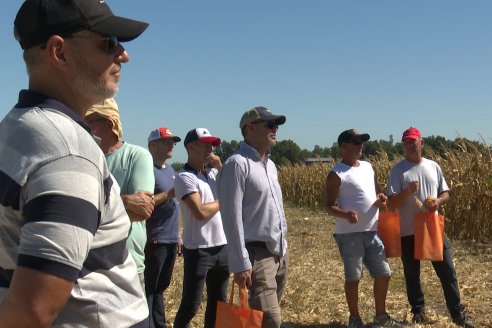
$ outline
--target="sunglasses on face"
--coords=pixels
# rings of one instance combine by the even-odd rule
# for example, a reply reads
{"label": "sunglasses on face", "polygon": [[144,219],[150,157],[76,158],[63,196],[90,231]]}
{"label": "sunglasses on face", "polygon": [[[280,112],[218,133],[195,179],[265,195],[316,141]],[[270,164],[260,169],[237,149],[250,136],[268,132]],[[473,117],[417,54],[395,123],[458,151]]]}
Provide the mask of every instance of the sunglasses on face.
{"label": "sunglasses on face", "polygon": [[271,130],[274,129],[278,129],[278,124],[273,120],[269,121],[260,121],[254,122],[254,124],[265,123],[265,127],[266,127]]}
{"label": "sunglasses on face", "polygon": [[156,141],[159,143],[167,146],[176,146],[176,141],[172,140],[174,139],[167,138],[163,138]]}
{"label": "sunglasses on face", "polygon": [[95,39],[99,39],[103,42],[101,42],[101,47],[106,53],[111,54],[115,54],[118,48],[119,44],[119,42],[116,36],[108,36],[86,35],[80,35],[76,34],[78,35],[70,35],[65,37],[68,38],[76,38]]}

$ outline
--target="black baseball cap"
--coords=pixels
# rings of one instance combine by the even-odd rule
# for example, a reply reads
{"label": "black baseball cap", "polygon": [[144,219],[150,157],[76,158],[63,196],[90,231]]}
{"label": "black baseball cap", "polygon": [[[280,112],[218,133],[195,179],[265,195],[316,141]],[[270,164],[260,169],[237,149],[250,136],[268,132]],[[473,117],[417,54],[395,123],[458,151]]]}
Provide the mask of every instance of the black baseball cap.
{"label": "black baseball cap", "polygon": [[14,33],[22,48],[26,49],[43,43],[53,35],[57,35],[66,36],[82,30],[88,30],[100,33],[106,36],[114,36],[121,42],[130,41],[136,38],[148,27],[148,23],[143,22],[117,16],[114,15],[109,7],[104,0],[26,0],[19,9],[14,22]]}
{"label": "black baseball cap", "polygon": [[360,134],[357,130],[353,129],[343,131],[338,138],[338,142],[339,146],[343,143],[348,143],[352,142],[359,143],[368,141],[370,139],[370,135],[366,133],[362,134]]}

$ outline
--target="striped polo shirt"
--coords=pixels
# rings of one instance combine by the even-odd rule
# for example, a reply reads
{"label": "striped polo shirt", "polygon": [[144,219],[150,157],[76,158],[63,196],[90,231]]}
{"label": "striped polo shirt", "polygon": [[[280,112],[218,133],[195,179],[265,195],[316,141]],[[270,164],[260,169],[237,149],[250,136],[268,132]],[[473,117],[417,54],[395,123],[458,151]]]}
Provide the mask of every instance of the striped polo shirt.
{"label": "striped polo shirt", "polygon": [[148,316],[147,305],[137,277],[136,266],[125,245],[130,223],[119,194],[119,185],[112,180],[103,154],[83,123],[68,107],[56,100],[24,89],[19,96],[19,102],[0,123],[0,301],[6,296],[14,270],[19,266],[31,268],[68,279],[75,283],[69,300],[54,322],[52,327],[138,327]]}

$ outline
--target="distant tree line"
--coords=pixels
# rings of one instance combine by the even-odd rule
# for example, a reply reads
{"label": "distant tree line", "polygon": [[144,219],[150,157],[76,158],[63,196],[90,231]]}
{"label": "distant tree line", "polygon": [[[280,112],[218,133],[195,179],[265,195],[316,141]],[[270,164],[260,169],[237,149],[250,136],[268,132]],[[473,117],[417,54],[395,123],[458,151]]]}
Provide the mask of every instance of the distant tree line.
{"label": "distant tree line", "polygon": [[[335,161],[340,158],[338,143],[334,143],[329,147],[323,147],[319,145],[315,145],[313,150],[301,149],[294,141],[289,139],[280,141],[271,148],[271,159],[279,166],[294,164],[304,164],[307,158],[329,158]],[[425,143],[424,152],[433,152],[442,157],[446,157],[446,151],[462,147],[463,143],[457,142],[463,139],[467,143],[485,151],[490,151],[489,147],[485,146],[483,142],[476,141],[472,141],[462,138],[458,138],[454,140],[449,140],[440,136],[431,136],[429,137],[424,137]],[[390,161],[396,156],[404,154],[401,142],[393,142],[393,136],[389,136],[389,140],[371,140],[364,143],[364,156],[369,157],[377,154],[378,152],[383,151],[388,155]],[[216,148],[215,153],[220,157],[223,162],[237,150],[239,146],[239,142],[235,140],[227,141],[223,140],[220,146]],[[173,167],[178,170],[182,167],[183,163],[174,163]]]}

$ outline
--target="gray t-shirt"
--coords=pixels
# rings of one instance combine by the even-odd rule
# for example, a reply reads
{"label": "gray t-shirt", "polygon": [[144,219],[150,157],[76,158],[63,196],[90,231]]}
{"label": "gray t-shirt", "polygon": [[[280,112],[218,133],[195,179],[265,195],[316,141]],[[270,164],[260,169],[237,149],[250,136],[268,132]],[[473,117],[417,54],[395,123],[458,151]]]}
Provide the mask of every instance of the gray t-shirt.
{"label": "gray t-shirt", "polygon": [[[417,164],[412,163],[407,160],[403,160],[396,165],[391,169],[388,181],[387,194],[389,196],[401,193],[412,181],[419,181],[419,187],[415,195],[423,203],[428,196],[436,197],[443,192],[448,191],[449,188],[445,180],[440,166],[435,162],[423,157],[421,163]],[[414,234],[414,218],[419,209],[416,204],[415,198],[412,196],[407,198],[403,204],[399,209],[400,218],[401,236],[409,236]]]}

